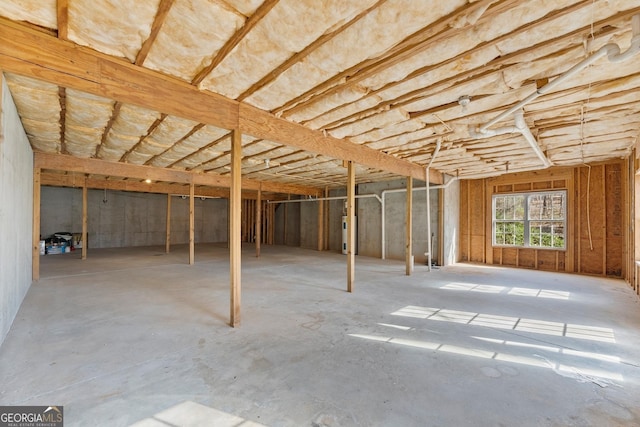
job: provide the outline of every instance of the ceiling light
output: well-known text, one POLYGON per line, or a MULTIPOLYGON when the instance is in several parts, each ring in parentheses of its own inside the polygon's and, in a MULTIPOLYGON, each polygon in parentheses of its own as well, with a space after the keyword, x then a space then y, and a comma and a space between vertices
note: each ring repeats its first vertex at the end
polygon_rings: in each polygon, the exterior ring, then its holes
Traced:
POLYGON ((467 95, 462 95, 464 96, 460 96, 458 100, 459 105, 461 105, 464 109, 471 101, 471 97, 467 95))
POLYGON ((149 184, 153 181, 151 179, 147 179, 144 181, 148 184, 149 184))

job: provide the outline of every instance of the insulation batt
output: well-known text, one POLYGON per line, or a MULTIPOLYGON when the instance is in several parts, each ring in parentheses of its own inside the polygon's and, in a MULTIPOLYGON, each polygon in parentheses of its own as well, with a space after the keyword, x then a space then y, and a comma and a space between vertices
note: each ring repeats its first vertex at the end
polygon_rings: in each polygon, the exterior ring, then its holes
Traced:
POLYGON ((301 51, 314 41, 337 25, 352 18, 360 11, 374 4, 376 0, 357 1, 337 0, 281 0, 257 25, 204 81, 201 86, 234 99, 297 52, 301 51))
POLYGON ((208 65, 229 38, 244 24, 246 17, 217 2, 205 0, 176 0, 172 7, 160 32, 153 45, 145 62, 145 66, 177 77, 191 82, 200 70, 208 65))
POLYGON ((26 21, 46 28, 57 29, 57 23, 56 0, 2 0, 0 3, 0 15, 4 16, 17 21, 26 21))
POLYGON ((278 77, 278 79, 247 99, 249 103, 266 110, 272 110, 301 94, 309 90, 338 73, 367 59, 376 57, 408 36, 464 4, 464 0, 417 2, 413 0, 389 0, 331 40, 314 51, 301 62, 290 68, 278 77), (380 31, 379 28, 391 28, 395 31, 380 31), (423 12, 428 9, 428 18, 423 12), (395 24, 402 21, 401 27, 395 24))
POLYGON ((73 0, 68 2, 68 12, 69 16, 68 33, 69 39, 81 45, 88 46, 101 52, 118 57, 123 57, 133 62, 143 43, 149 36, 151 29, 160 0, 143 0, 124 2, 120 0, 73 0))

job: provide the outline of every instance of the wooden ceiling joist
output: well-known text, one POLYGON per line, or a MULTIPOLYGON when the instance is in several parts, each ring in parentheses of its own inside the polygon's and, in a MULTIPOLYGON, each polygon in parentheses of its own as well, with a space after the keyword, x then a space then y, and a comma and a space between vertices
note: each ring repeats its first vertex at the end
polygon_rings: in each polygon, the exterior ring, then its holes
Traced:
MULTIPOLYGON (((300 125, 276 117, 269 113, 210 92, 204 92, 184 81, 130 63, 48 35, 2 17, 0 21, 0 68, 7 71, 122 102, 135 105, 226 129, 238 129, 241 133, 268 140, 274 141, 341 160, 347 160, 402 176, 411 176, 417 179, 424 179, 426 170, 421 166, 369 148, 328 136, 300 125)), ((432 170, 430 181, 437 184, 442 183, 442 174, 432 170)))
MULTIPOLYGON (((230 188, 231 182, 231 177, 208 173, 200 173, 168 169, 142 165, 138 165, 94 159, 83 159, 71 156, 36 152, 34 156, 34 167, 36 168, 94 175, 121 177, 133 179, 159 181, 168 183, 191 184, 211 187, 230 188)), ((311 186, 295 185, 282 183, 264 182, 242 178, 242 189, 256 191, 261 187, 263 191, 287 194, 316 195, 321 194, 322 190, 311 186)))

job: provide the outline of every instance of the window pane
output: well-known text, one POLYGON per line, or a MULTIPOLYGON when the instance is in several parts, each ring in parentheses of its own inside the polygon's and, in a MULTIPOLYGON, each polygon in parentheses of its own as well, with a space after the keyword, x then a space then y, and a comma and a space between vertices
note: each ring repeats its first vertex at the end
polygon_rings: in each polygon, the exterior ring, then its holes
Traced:
POLYGON ((543 193, 539 194, 533 194, 528 197, 528 218, 532 220, 560 220, 564 219, 564 214, 563 210, 564 204, 564 193, 543 193))

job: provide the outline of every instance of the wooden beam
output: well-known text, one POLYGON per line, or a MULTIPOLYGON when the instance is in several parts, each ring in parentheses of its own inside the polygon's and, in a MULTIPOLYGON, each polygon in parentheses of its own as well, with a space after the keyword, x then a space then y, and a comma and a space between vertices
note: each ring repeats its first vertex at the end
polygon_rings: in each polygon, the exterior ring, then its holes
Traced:
POLYGON ((361 19, 369 14, 372 10, 376 9, 388 0, 379 0, 373 5, 363 11, 346 23, 333 31, 324 34, 302 50, 296 53, 275 69, 266 75, 260 80, 240 95, 237 99, 241 101, 247 98, 278 78, 284 72, 296 64, 304 60, 309 55, 317 49, 325 44, 343 32, 361 19))
MULTIPOLYGON (((413 190, 413 180, 411 177, 407 177, 406 188, 406 219, 405 224, 406 228, 405 233, 405 253, 406 275, 410 276, 413 269, 413 264, 412 259, 413 255, 412 238, 412 220, 413 190)), ((430 237, 428 235, 427 244, 429 246, 430 237)), ((427 250, 431 250, 428 247, 427 250)))
POLYGON ((232 134, 231 167, 231 188, 229 206, 230 204, 230 284, 231 288, 230 303, 230 326, 235 327, 240 326, 241 292, 241 172, 242 142, 241 133, 236 129, 232 134))
MULTIPOLYGON (((259 138, 276 140, 284 144, 345 161, 352 161, 365 166, 390 172, 400 175, 408 175, 418 179, 424 179, 424 168, 417 164, 409 162, 373 149, 328 136, 322 133, 276 117, 271 114, 249 105, 241 104, 239 112, 239 129, 243 132, 259 138)), ((442 174, 432 169, 430 179, 433 184, 443 184, 442 174)))
POLYGON ((0 45, 0 67, 6 71, 34 78, 77 90, 154 110, 207 124, 215 125, 228 130, 237 127, 238 109, 238 102, 210 92, 202 92, 196 87, 179 79, 132 64, 123 59, 110 56, 65 40, 60 40, 16 22, 0 17, 0 37, 3 41, 0 45))
MULTIPOLYGON (((33 173, 33 213, 32 236, 32 281, 38 281, 40 277, 40 230, 41 208, 41 184, 40 180, 41 176, 41 170, 38 168, 34 168, 33 173)), ((2 79, 0 79, 1 84, 2 79)))
POLYGON ((262 192, 260 187, 258 191, 258 196, 256 200, 255 229, 255 237, 256 253, 256 257, 260 257, 261 246, 262 232, 262 192))
POLYGON ((67 154, 66 143, 66 89, 63 87, 59 87, 58 94, 60 109, 59 123, 60 127, 60 152, 63 154, 67 154))
POLYGON ((81 239, 82 243, 81 258, 82 260, 86 260, 87 256, 88 242, 88 190, 85 182, 82 188, 82 235, 81 239))
POLYGON ((347 292, 353 292, 353 290, 355 279, 355 234, 355 166, 353 162, 349 160, 347 167, 347 249, 347 292))
MULTIPOLYGON (((402 175, 410 175, 417 179, 424 179, 421 166, 345 140, 324 136, 321 132, 278 118, 270 113, 211 92, 201 91, 196 87, 179 79, 154 71, 64 40, 60 40, 16 22, 0 17, 0 68, 6 71, 123 102, 226 129, 236 129, 256 137, 274 141, 338 159, 355 161, 368 167, 402 175)), ((433 170, 432 183, 442 184, 442 175, 433 170)))
POLYGON ((247 19, 242 27, 230 38, 218 52, 210 64, 199 72, 192 82, 193 85, 199 85, 213 69, 223 61, 228 55, 244 38, 269 12, 278 2, 280 0, 265 0, 254 12, 249 19, 247 19))
POLYGON ((318 213, 317 222, 318 222, 317 227, 317 250, 321 252, 324 248, 324 219, 325 207, 324 209, 325 201, 320 199, 317 204, 318 213))
POLYGON ((57 32, 57 37, 63 40, 68 40, 68 22, 69 18, 68 13, 68 0, 57 0, 56 3, 57 32))
POLYGON ((195 188, 193 183, 191 183, 189 189, 189 253, 189 264, 192 265, 195 263, 195 188))
POLYGON ((144 42, 134 61, 135 65, 143 65, 143 64, 165 21, 174 2, 174 0, 161 0, 153 22, 149 36, 144 42))
MULTIPOLYGON (((139 165, 116 162, 112 162, 96 159, 85 159, 64 155, 35 152, 35 165, 40 168, 54 170, 86 174, 110 176, 144 180, 149 179, 153 181, 170 182, 188 184, 192 182, 197 185, 226 188, 231 188, 231 177, 211 173, 203 173, 161 168, 145 165, 139 165)), ((250 179, 242 179, 242 185, 244 189, 257 191, 261 184, 263 191, 281 193, 290 193, 317 196, 322 193, 320 188, 290 184, 269 182, 262 182, 250 179)))
POLYGON ((167 194, 166 220, 166 232, 165 251, 167 254, 170 253, 171 239, 171 194, 167 194))

